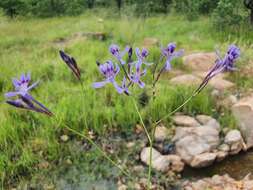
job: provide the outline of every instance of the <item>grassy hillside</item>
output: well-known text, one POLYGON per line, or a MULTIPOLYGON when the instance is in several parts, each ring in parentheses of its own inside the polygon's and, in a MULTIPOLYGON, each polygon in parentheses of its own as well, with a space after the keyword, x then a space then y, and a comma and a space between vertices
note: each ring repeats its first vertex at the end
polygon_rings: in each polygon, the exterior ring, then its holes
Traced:
MULTIPOLYGON (((129 137, 133 132, 135 124, 140 121, 135 111, 131 98, 124 96, 120 96, 114 91, 112 86, 95 91, 91 86, 92 82, 101 79, 95 63, 96 60, 104 61, 111 57, 108 52, 108 46, 112 43, 120 44, 122 48, 126 45, 141 46, 145 37, 157 38, 164 45, 171 41, 176 42, 179 48, 184 48, 187 54, 197 51, 213 51, 217 47, 224 50, 229 43, 236 43, 243 49, 242 68, 248 61, 252 50, 253 33, 248 31, 220 32, 214 31, 207 17, 191 22, 187 21, 182 17, 173 15, 152 17, 145 19, 109 14, 97 10, 77 17, 65 17, 45 19, 24 19, 10 20, 5 17, 0 17, 0 101, 0 173, 2 188, 9 186, 23 180, 32 180, 37 173, 48 174, 60 167, 65 159, 70 158, 74 164, 79 165, 85 171, 89 171, 94 178, 115 174, 106 174, 105 170, 111 167, 103 158, 92 149, 81 151, 74 145, 74 139, 83 140, 62 129, 64 123, 81 132, 92 130, 98 135, 101 141, 108 136, 108 132, 115 128, 129 137), (33 81, 40 80, 39 86, 31 92, 39 101, 44 103, 56 115, 54 119, 40 114, 17 110, 4 103, 4 93, 13 90, 11 79, 29 71, 31 72, 33 81), (70 54, 75 57, 81 69, 85 95, 83 97, 81 87, 69 70, 60 59, 58 53, 59 49, 63 49, 70 54), (101 32, 106 34, 107 40, 101 40, 79 34, 89 32, 101 32), (61 134, 68 134, 73 142, 73 144, 66 144, 60 141, 61 134), (49 167, 40 167, 45 161, 50 164, 49 167)), ((183 102, 186 97, 190 95, 193 89, 170 86, 168 82, 169 74, 165 75, 159 85, 159 91, 154 102, 146 101, 143 106, 141 97, 145 96, 138 89, 134 92, 135 98, 139 100, 141 111, 147 123, 164 115, 183 102)), ((193 115, 197 113, 210 114, 222 121, 224 125, 232 125, 230 113, 220 116, 215 112, 215 101, 210 96, 207 88, 202 94, 188 104, 182 111, 193 115)), ((253 87, 252 79, 238 74, 232 77, 241 89, 253 87)), ((156 60, 159 56, 159 47, 152 47, 150 61, 156 60)), ((180 59, 173 63, 174 68, 184 69, 180 59)), ((145 81, 150 81, 150 77, 146 77, 145 81)), ((120 152, 120 157, 127 154, 120 152)), ((150 87, 147 85, 147 94, 150 87)), ((167 124, 171 123, 168 118, 167 124)))

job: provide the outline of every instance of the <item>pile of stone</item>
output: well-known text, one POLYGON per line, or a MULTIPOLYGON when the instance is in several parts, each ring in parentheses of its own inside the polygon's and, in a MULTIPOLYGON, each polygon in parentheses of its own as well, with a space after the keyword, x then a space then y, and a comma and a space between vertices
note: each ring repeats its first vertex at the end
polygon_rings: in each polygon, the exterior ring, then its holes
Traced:
MULTIPOLYGON (((209 116, 203 115, 197 115, 196 118, 185 115, 177 115, 172 118, 175 126, 175 133, 172 139, 172 141, 175 147, 175 150, 173 154, 163 155, 155 149, 153 148, 152 162, 152 166, 159 171, 165 172, 169 170, 179 172, 183 170, 184 164, 186 164, 194 168, 199 168, 206 167, 210 165, 216 161, 218 162, 223 160, 228 156, 237 154, 242 150, 246 151, 247 147, 239 130, 234 129, 227 132, 224 137, 220 137, 221 128, 220 130, 220 125, 217 120, 209 116)), ((158 126, 155 132, 155 141, 160 142, 166 140, 169 136, 169 130, 164 126, 158 126)), ((145 164, 149 165, 149 149, 151 148, 147 147, 142 150, 141 155, 141 159, 145 164)))
POLYGON ((250 180, 249 177, 245 177, 243 180, 239 181, 236 180, 232 178, 227 175, 222 176, 216 175, 214 177, 201 179, 197 181, 193 182, 187 181, 183 183, 183 185, 182 189, 185 190, 203 190, 207 189, 218 190, 252 190, 253 188, 253 180, 250 180))

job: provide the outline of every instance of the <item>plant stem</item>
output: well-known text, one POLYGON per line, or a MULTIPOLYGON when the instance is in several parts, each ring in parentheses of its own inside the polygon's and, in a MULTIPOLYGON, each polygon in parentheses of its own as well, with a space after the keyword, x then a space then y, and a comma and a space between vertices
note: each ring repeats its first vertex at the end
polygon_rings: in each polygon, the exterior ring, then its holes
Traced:
MULTIPOLYGON (((67 125, 68 124, 63 123, 64 127, 68 130, 79 136, 84 138, 98 150, 103 156, 104 157, 114 166, 118 168, 122 173, 128 177, 133 181, 134 181, 133 176, 132 178, 130 174, 128 173, 130 172, 128 172, 123 169, 114 161, 106 154, 106 152, 101 149, 92 139, 81 133, 73 129, 67 125)), ((55 116, 55 120, 58 126, 60 126, 62 122, 61 123, 61 119, 60 121, 57 116, 55 116)))
POLYGON ((186 101, 185 99, 185 102, 171 112, 163 117, 159 120, 156 122, 155 121, 155 126, 156 126, 160 123, 165 119, 166 119, 171 116, 171 115, 175 113, 183 107, 194 97, 198 94, 198 92, 194 92, 186 101))
POLYGON ((148 190, 152 189, 151 188, 151 180, 152 164, 152 152, 153 142, 144 123, 143 120, 142 116, 141 115, 135 100, 136 99, 132 98, 133 100, 133 101, 136 111, 137 112, 140 119, 140 121, 147 137, 150 145, 149 159, 149 163, 148 178, 148 190))
POLYGON ((128 177, 133 180, 133 179, 128 172, 127 172, 123 169, 114 161, 105 153, 106 152, 102 150, 93 140, 81 133, 73 129, 66 125, 65 124, 65 128, 74 133, 77 135, 78 135, 84 138, 98 150, 110 163, 119 169, 122 173, 128 177))

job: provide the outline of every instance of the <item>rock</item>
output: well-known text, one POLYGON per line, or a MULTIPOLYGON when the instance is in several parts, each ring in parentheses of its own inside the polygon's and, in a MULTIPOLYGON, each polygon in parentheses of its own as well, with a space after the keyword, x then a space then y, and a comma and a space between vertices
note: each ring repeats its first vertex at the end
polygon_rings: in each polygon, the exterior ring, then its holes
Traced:
POLYGON ((220 151, 216 152, 216 160, 219 162, 223 160, 228 156, 228 152, 223 151, 220 151))
POLYGON ((216 89, 220 91, 224 91, 229 89, 235 86, 235 84, 225 79, 221 78, 218 77, 218 78, 213 77, 215 78, 211 79, 209 83, 210 85, 211 86, 216 89))
POLYGON ((174 171, 175 172, 179 172, 183 171, 184 167, 184 164, 179 156, 175 155, 168 155, 165 157, 169 160, 170 164, 170 170, 174 171))
POLYGON ((222 176, 216 175, 210 178, 204 178, 197 181, 192 182, 190 181, 186 181, 183 185, 182 189, 185 190, 203 190, 207 189, 214 190, 252 190, 253 188, 253 180, 248 179, 244 179, 240 181, 236 181, 236 180, 232 178, 227 175, 222 176))
POLYGON ((59 138, 64 142, 67 142, 69 140, 69 136, 65 135, 63 135, 59 138))
POLYGON ((221 96, 221 92, 215 89, 213 91, 212 89, 211 96, 214 98, 220 98, 221 96))
POLYGON ((196 156, 203 153, 209 152, 212 150, 216 149, 220 142, 219 139, 219 133, 216 129, 209 126, 202 126, 200 127, 178 127, 177 126, 175 135, 172 140, 176 143, 175 144, 176 154, 180 156, 181 157, 183 161, 190 165, 195 156, 196 156))
POLYGON ((196 118, 200 124, 209 126, 214 128, 218 130, 219 132, 220 130, 220 126, 219 122, 215 119, 209 116, 205 115, 197 115, 196 118))
MULTIPOLYGON (((161 155, 158 151, 153 148, 152 149, 152 167, 159 171, 164 172, 168 171, 170 163, 168 159, 166 159, 166 157, 161 155)), ((147 147, 143 149, 141 153, 141 161, 146 164, 149 165, 150 159, 150 147, 147 147)))
POLYGON ((138 134, 142 134, 140 133, 144 132, 143 127, 139 124, 138 123, 135 127, 135 133, 138 134))
MULTIPOLYGON (((170 170, 173 171, 177 172, 181 172, 183 170, 184 166, 184 164, 179 156, 175 155, 169 155, 165 156, 161 155, 158 151, 153 148, 152 151, 152 167, 157 170, 162 172, 166 172, 170 170)), ((149 161, 150 147, 147 147, 143 149, 141 153, 141 161, 146 164, 149 165, 149 161)))
POLYGON ((229 131, 225 137, 225 138, 224 142, 229 145, 232 145, 233 143, 240 142, 242 141, 242 137, 240 131, 236 130, 232 130, 230 131, 229 131))
POLYGON ((44 169, 48 169, 50 166, 49 162, 45 161, 40 162, 38 165, 38 167, 40 170, 44 169))
POLYGON ((148 48, 155 46, 158 46, 159 44, 159 40, 157 38, 147 37, 148 38, 144 38, 143 43, 143 47, 148 48))
POLYGON ((190 164, 192 166, 190 167, 199 168, 209 166, 214 162, 216 158, 216 154, 214 153, 202 153, 204 154, 199 154, 195 156, 194 157, 190 164))
POLYGON ((175 124, 175 125, 187 127, 197 127, 201 125, 192 117, 184 115, 175 115, 177 116, 173 116, 172 119, 175 124))
POLYGON ((201 81, 202 81, 201 78, 198 77, 194 75, 190 74, 182 74, 184 75, 180 75, 175 77, 171 79, 170 78, 170 83, 172 83, 174 85, 180 85, 191 86, 195 86, 200 85, 201 81))
POLYGON ((228 152, 230 149, 229 145, 225 144, 221 144, 218 148, 218 150, 225 152, 228 152))
POLYGON ((125 185, 123 184, 119 186, 118 189, 119 190, 127 190, 129 188, 125 185))
POLYGON ((253 93, 251 96, 241 99, 239 102, 232 106, 232 111, 236 119, 238 120, 239 124, 240 131, 241 131, 245 141, 246 141, 247 148, 249 148, 253 147, 253 93))
POLYGON ((207 123, 214 118, 210 117, 212 116, 204 115, 197 115, 196 118, 199 123, 203 125, 207 125, 205 124, 207 123))
POLYGON ((169 131, 166 127, 162 125, 163 126, 160 126, 156 127, 155 133, 154 136, 156 141, 159 142, 163 141, 168 138, 169 132, 169 131))
POLYGON ((236 96, 232 95, 229 95, 228 97, 224 99, 221 103, 221 105, 227 108, 229 108, 237 102, 237 100, 236 96))
POLYGON ((215 53, 195 53, 193 54, 187 55, 183 57, 183 61, 184 65, 194 71, 205 71, 205 72, 209 70, 214 64, 217 57, 215 53))
POLYGON ((229 145, 230 145, 230 149, 229 154, 233 155, 238 153, 242 150, 244 142, 243 143, 243 139, 241 135, 240 131, 236 130, 233 130, 229 131, 225 137, 225 141, 224 142, 229 145))
POLYGON ((128 142, 126 145, 127 148, 130 149, 135 146, 135 142, 128 142))

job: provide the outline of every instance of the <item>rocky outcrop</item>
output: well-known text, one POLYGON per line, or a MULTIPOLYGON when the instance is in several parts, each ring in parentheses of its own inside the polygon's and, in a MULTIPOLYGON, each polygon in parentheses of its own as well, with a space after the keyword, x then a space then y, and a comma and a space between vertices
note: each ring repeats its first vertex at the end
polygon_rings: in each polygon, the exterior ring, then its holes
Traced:
POLYGON ((208 71, 214 64, 217 57, 215 53, 195 53, 193 54, 187 55, 183 57, 183 61, 184 65, 194 71, 208 71))
POLYGON ((183 186, 182 189, 185 190, 208 190, 206 189, 215 190, 252 190, 253 188, 253 180, 251 180, 247 177, 240 181, 238 181, 232 178, 227 175, 222 176, 216 175, 214 177, 201 179, 197 181, 193 182, 189 181, 185 181, 182 186, 183 186))
POLYGON ((175 77, 170 80, 170 83, 174 85, 178 85, 191 86, 196 86, 200 84, 202 80, 200 80, 202 79, 194 75, 190 74, 182 74, 184 75, 180 75, 175 77))
POLYGON ((233 104, 232 111, 234 115, 238 121, 239 127, 246 142, 247 148, 249 148, 253 147, 253 93, 251 96, 244 98, 239 101, 235 104, 234 105, 233 104))
POLYGON ((173 139, 175 143, 176 150, 176 154, 180 156, 183 160, 185 162, 189 165, 193 167, 203 167, 207 166, 215 160, 216 156, 215 156, 210 157, 214 160, 210 160, 209 157, 205 162, 204 158, 207 158, 206 155, 202 155, 200 154, 207 153, 208 153, 217 148, 220 142, 219 139, 219 131, 212 127, 208 126, 201 126, 199 127, 178 127, 177 126, 175 135, 173 139))
MULTIPOLYGON (((176 172, 180 172, 183 170, 184 166, 184 164, 179 156, 175 155, 161 155, 156 149, 152 148, 152 167, 157 170, 163 172, 172 171, 176 172)), ((149 165, 150 159, 150 147, 144 147, 142 151, 140 157, 141 157, 141 161, 146 164, 149 165)))

